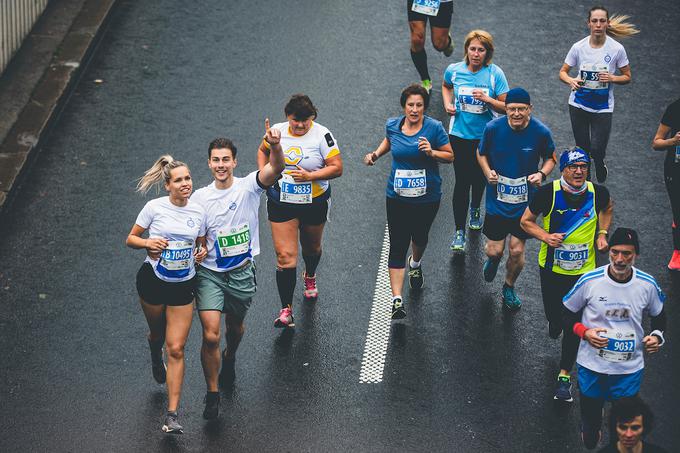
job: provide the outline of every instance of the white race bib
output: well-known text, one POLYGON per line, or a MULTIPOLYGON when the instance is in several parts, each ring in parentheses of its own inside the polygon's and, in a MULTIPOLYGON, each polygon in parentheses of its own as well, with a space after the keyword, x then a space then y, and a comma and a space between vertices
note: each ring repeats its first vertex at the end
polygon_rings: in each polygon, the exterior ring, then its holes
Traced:
POLYGON ((498 175, 497 190, 497 200, 507 203, 512 204, 526 203, 528 200, 528 193, 527 178, 523 177, 514 179, 498 175))
POLYGON ((437 16, 439 10, 440 4, 440 0, 414 0, 412 6, 411 10, 415 12, 431 16, 437 16))
POLYGON ((580 77, 583 82, 583 87, 587 89, 606 89, 610 86, 608 82, 600 82, 599 77, 601 72, 609 72, 609 66, 606 64, 582 64, 580 70, 580 77))
POLYGON ((598 350, 598 356, 610 362, 621 362, 630 360, 632 358, 636 348, 636 339, 635 332, 631 331, 623 331, 611 329, 608 329, 607 332, 600 333, 600 337, 608 338, 608 345, 598 350))
POLYGON ((302 182, 296 182, 292 176, 284 173, 279 181, 280 191, 280 201, 284 203, 299 204, 308 204, 312 203, 312 181, 302 182))
POLYGON ((675 157, 674 162, 676 163, 680 163, 680 145, 679 145, 675 147, 675 157))
POLYGON ((426 169, 420 169, 416 170, 396 169, 394 177, 394 190, 399 196, 413 198, 425 195, 427 191, 426 169))
POLYGON ((223 258, 241 255, 242 254, 247 253, 250 248, 250 235, 249 226, 247 223, 240 226, 227 229, 221 229, 217 231, 217 245, 219 256, 223 258))
POLYGON ((460 106, 460 110, 465 112, 477 114, 481 114, 487 112, 487 104, 480 100, 475 99, 472 94, 473 90, 479 90, 483 91, 485 95, 489 95, 489 88, 479 88, 466 86, 458 88, 458 101, 460 106))
POLYGON ((554 264, 558 265, 561 269, 568 270, 577 270, 582 268, 588 259, 589 253, 589 249, 588 244, 563 244, 554 250, 554 264))
POLYGON ((189 270, 193 256, 193 241, 168 241, 168 245, 161 253, 158 265, 169 271, 174 271, 189 270))

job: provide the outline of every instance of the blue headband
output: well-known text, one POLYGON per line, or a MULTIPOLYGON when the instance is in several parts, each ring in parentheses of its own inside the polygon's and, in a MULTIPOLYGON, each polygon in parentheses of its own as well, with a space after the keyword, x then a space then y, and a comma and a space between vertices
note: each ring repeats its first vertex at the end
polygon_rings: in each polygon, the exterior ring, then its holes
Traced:
POLYGON ((574 148, 567 149, 563 151, 560 157, 560 171, 564 171, 564 168, 574 164, 574 163, 581 162, 590 163, 590 158, 587 152, 582 149, 578 147, 572 147, 574 148))

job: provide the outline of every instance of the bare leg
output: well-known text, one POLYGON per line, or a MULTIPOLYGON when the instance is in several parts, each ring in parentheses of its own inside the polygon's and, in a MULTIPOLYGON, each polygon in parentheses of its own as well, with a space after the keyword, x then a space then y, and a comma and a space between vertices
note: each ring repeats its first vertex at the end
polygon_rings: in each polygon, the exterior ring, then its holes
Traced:
POLYGON ((185 365, 184 360, 184 349, 191 325, 193 313, 193 303, 181 306, 168 306, 166 310, 167 321, 166 334, 166 346, 168 358, 167 373, 168 411, 176 411, 178 406, 183 382, 185 365))
POLYGON ((199 311, 199 315, 203 329, 203 338, 201 350, 201 361, 208 392, 218 392, 218 376, 221 358, 219 349, 220 343, 220 324, 221 312, 216 310, 199 311))

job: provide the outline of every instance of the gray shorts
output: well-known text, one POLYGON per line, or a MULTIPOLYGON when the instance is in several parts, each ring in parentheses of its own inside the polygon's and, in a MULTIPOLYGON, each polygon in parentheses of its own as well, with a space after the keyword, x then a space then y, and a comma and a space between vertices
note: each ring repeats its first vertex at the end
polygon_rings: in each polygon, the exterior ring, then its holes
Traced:
POLYGON ((229 314, 238 319, 243 320, 251 304, 252 298, 256 292, 255 262, 249 261, 241 267, 225 272, 218 272, 199 266, 196 275, 196 287, 195 291, 197 308, 199 311, 214 310, 229 314))

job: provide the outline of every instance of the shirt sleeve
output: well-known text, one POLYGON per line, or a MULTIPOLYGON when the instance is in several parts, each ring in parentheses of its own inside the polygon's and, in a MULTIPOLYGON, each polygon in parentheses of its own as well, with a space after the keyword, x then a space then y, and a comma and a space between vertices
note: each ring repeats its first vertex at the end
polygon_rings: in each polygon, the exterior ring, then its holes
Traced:
POLYGON ((552 200, 552 183, 550 183, 540 187, 530 202, 528 207, 531 212, 535 215, 546 215, 551 208, 552 200))
POLYGON ((341 154, 340 153, 339 148, 337 142, 332 134, 329 130, 325 129, 323 132, 323 136, 319 147, 321 154, 324 159, 328 159, 341 154))
POLYGON ((247 175, 244 179, 245 186, 249 192, 254 194, 258 197, 267 190, 260 185, 257 176, 260 170, 255 170, 247 175))
POLYGON ((501 68, 493 64, 494 69, 493 76, 495 80, 494 97, 496 99, 501 95, 506 93, 509 91, 509 87, 506 76, 501 68))
POLYGON ((628 59, 627 54, 624 47, 622 46, 621 46, 618 57, 617 64, 617 69, 619 69, 626 66, 630 64, 629 60, 628 59))
POLYGON ((204 209, 203 212, 203 216, 202 216, 200 225, 199 230, 198 237, 202 237, 206 236, 207 232, 207 214, 204 209))
POLYGON ((135 224, 140 226, 145 229, 149 229, 153 220, 155 214, 152 205, 151 207, 151 202, 147 202, 143 208, 138 215, 135 224))
POLYGON ((578 64, 578 51, 575 43, 570 49, 566 57, 565 58, 564 63, 571 67, 576 67, 578 64))
POLYGON ((493 140, 492 137, 493 136, 492 131, 492 127, 490 127, 490 123, 486 123, 488 124, 484 130, 482 138, 479 143, 478 147, 480 155, 488 155, 489 150, 492 145, 493 140))
POLYGON ((556 147, 550 130, 546 126, 545 131, 546 131, 545 140, 545 145, 542 150, 542 156, 544 160, 552 157, 556 147))
POLYGON ((680 99, 667 107, 661 120, 661 124, 665 125, 668 127, 673 128, 674 125, 678 123, 678 117, 680 114, 680 99))
POLYGON ((431 142, 432 149, 439 149, 443 146, 449 143, 449 139, 448 134, 440 121, 436 121, 436 125, 433 134, 433 142, 431 142))
POLYGON ((587 303, 588 284, 583 279, 589 274, 585 274, 579 278, 579 279, 571 290, 564 296, 563 301, 564 307, 570 311, 576 313, 584 308, 587 303))
POLYGON ((659 315, 662 312, 666 296, 654 279, 650 277, 651 279, 649 287, 648 299, 648 303, 646 308, 650 316, 655 317, 659 315))
POLYGON ((456 71, 455 68, 455 64, 452 64, 448 66, 444 72, 443 79, 444 83, 447 87, 452 88, 453 86, 453 75, 456 71))

